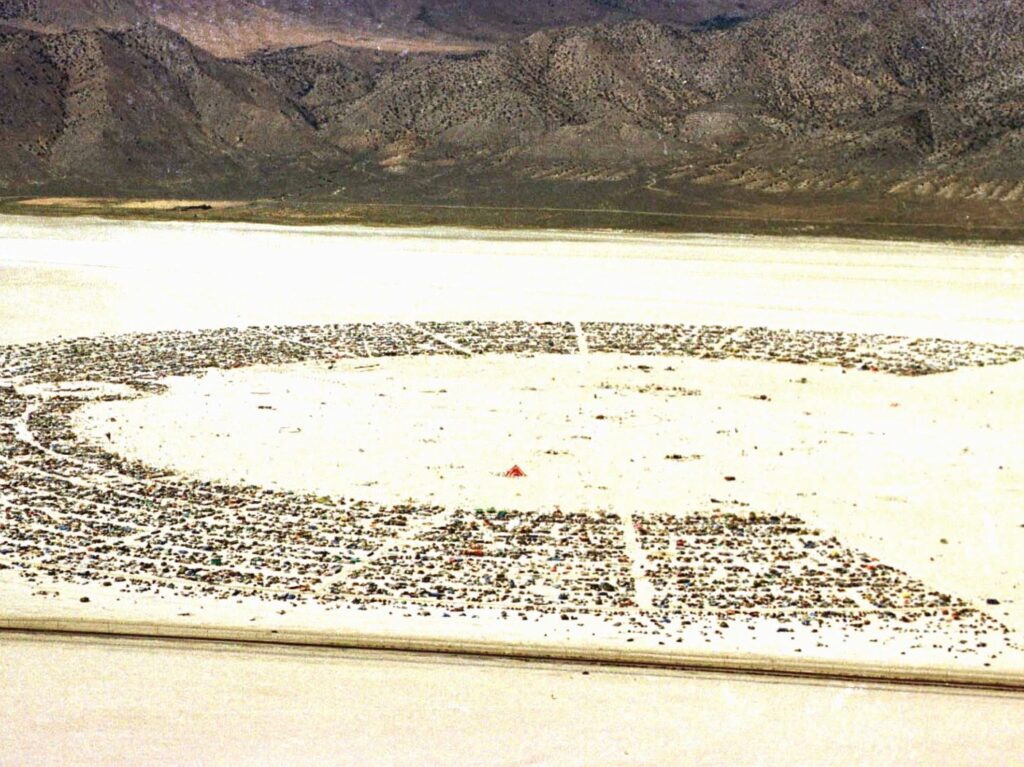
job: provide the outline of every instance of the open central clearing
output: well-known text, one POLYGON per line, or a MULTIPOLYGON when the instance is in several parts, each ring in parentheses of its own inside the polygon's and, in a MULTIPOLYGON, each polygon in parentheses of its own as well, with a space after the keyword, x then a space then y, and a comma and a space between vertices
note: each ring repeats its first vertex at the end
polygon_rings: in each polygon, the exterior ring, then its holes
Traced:
POLYGON ((194 477, 391 503, 414 500, 448 507, 585 510, 685 513, 744 509, 790 513, 932 584, 981 605, 990 597, 1001 601, 994 615, 1013 627, 1024 627, 1018 562, 1024 561, 1024 519, 1019 512, 1024 486, 1024 465, 1015 431, 1024 405, 1018 365, 910 379, 864 372, 774 363, 600 355, 395 358, 213 371, 200 378, 173 379, 168 394, 135 400, 87 405, 77 420, 87 438, 128 457, 194 477), (516 464, 527 474, 518 480, 504 476, 516 464))

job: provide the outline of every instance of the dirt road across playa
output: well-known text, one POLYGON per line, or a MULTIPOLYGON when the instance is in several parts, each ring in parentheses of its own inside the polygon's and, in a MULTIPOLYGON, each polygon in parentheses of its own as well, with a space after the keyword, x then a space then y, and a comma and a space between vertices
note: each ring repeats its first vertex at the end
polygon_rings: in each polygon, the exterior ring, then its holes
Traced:
POLYGON ((1024 751, 1022 698, 980 688, 1012 688, 1022 667, 1024 518, 1020 520, 1024 263, 1021 249, 737 237, 642 237, 611 234, 483 234, 462 230, 317 229, 4 218, 0 220, 0 614, 9 629, 42 629, 44 634, 0 636, 0 704, 25 714, 0 736, 0 764, 38 761, 205 763, 426 763, 477 764, 850 763, 926 763, 1001 763, 1024 751), (846 684, 692 676, 695 669, 815 674, 846 684), (976 685, 972 693, 860 687, 853 679, 976 685), (559 664, 573 659, 632 663, 631 670, 559 664), (285 641, 288 648, 223 643, 239 639, 285 641), (136 732, 166 733, 132 753, 136 732), (504 477, 512 464, 523 464, 525 478, 504 477), (93 748, 67 750, 83 734, 93 748), (366 648, 407 651, 386 658, 366 648), (440 648, 448 657, 408 655, 440 648))
POLYGON ((212 646, 233 646, 239 653, 293 650, 342 654, 377 653, 399 660, 411 656, 441 664, 460 662, 498 662, 540 667, 554 665, 578 668, 582 671, 621 670, 637 673, 701 673, 808 683, 850 684, 881 689, 913 689, 1017 696, 1024 706, 1024 674, 923 666, 914 667, 835 660, 828 661, 715 652, 687 653, 677 651, 633 650, 519 642, 440 638, 436 637, 330 633, 319 631, 271 630, 230 627, 153 624, 124 621, 36 619, 0 619, 0 640, 19 640, 27 642, 130 642, 141 648, 148 644, 158 647, 172 645, 200 650, 212 646))
POLYGON ((741 765, 847 765, 852 760, 872 764, 1019 765, 1024 748, 1024 699, 1003 694, 924 691, 844 684, 803 683, 713 675, 519 663, 311 649, 259 648, 113 639, 32 639, 0 634, 0 707, 19 712, 18 723, 0 730, 0 764, 57 763, 70 766, 107 764, 302 765, 615 765, 718 764, 741 765))

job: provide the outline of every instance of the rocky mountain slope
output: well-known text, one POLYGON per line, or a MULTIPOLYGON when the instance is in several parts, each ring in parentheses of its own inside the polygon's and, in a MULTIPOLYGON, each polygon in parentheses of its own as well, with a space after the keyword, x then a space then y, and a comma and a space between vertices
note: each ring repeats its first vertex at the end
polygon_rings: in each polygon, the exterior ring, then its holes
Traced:
POLYGON ((40 30, 59 31, 80 28, 102 27, 115 28, 145 21, 146 17, 132 0, 0 0, 0 21, 9 26, 40 30))
POLYGON ((351 46, 402 52, 462 52, 490 47, 504 41, 519 39, 541 29, 645 19, 662 23, 690 25, 727 23, 785 4, 791 0, 527 0, 504 4, 493 0, 0 0, 0 19, 12 25, 53 30, 117 26, 151 20, 181 34, 195 44, 218 55, 236 57, 263 50, 332 41, 351 46))
POLYGON ((527 173, 584 177, 619 177, 640 165, 703 184, 731 184, 772 191, 888 184, 925 193, 989 195, 1002 183, 1019 178, 1024 158, 1019 150, 1024 119, 1024 33, 1021 1, 993 3, 967 0, 841 0, 827 3, 805 0, 792 8, 727 30, 695 33, 644 22, 537 33, 523 41, 474 57, 415 62, 381 76, 372 91, 340 110, 325 132, 341 144, 359 139, 379 149, 397 141, 455 156, 483 156, 517 165, 527 173))
POLYGON ((163 27, 145 23, 119 30, 85 30, 48 34, 0 28, 0 185, 59 178, 73 187, 106 190, 118 186, 187 187, 224 178, 260 180, 275 172, 282 162, 291 167, 318 160, 322 144, 296 107, 264 81, 238 65, 214 58, 163 27))
MULTIPOLYGON (((58 31, 39 13, 37 28, 0 30, 0 180, 10 189, 71 182, 122 191, 141 184, 204 188, 214 183, 243 197, 277 194, 283 187, 309 195, 349 195, 362 182, 380 200, 415 190, 417 198, 464 199, 469 188, 499 204, 514 190, 545 188, 556 200, 565 184, 578 196, 685 210, 716 195, 745 194, 795 205, 830 200, 924 201, 938 206, 955 199, 1011 207, 1024 200, 1024 0, 801 0, 751 20, 684 28, 645 19, 548 29, 468 54, 379 51, 331 43, 268 50, 230 60, 215 57, 164 26, 123 16, 119 28, 58 31)), ((425 4, 396 2, 386 28, 408 31, 431 20, 439 34, 464 40, 454 17, 420 12, 425 4)), ((614 16, 673 14, 681 7, 666 0, 593 2, 571 7, 601 7, 614 16)), ((381 7, 373 1, 334 3, 310 3, 307 20, 341 18, 342 12, 370 15, 381 7)), ((494 13, 487 25, 473 21, 474 2, 465 2, 458 23, 498 34, 494 13)), ((128 0, 91 0, 94 11, 119 18, 128 0)), ((297 13, 298 0, 274 0, 274 13, 297 13)), ((45 0, 0 0, 7 7, 45 0)), ((531 22, 527 2, 518 18, 531 22)))

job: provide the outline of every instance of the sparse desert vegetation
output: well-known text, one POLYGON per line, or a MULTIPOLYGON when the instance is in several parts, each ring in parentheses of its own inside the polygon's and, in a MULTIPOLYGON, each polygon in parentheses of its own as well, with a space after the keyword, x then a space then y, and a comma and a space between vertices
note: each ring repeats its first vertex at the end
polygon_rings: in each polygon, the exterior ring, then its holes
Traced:
MULTIPOLYGON (((1019 227, 1024 187, 1018 63, 1024 51, 1023 8, 971 0, 905 0, 888 2, 803 0, 783 8, 748 8, 750 19, 726 14, 712 23, 674 16, 656 2, 618 13, 566 12, 565 18, 542 25, 524 8, 520 36, 497 18, 472 49, 356 45, 342 41, 266 45, 264 50, 211 54, 193 25, 166 26, 144 14, 86 14, 61 28, 11 2, 1 5, 0 60, 6 94, 0 119, 0 183, 9 194, 186 197, 275 200, 295 208, 312 204, 329 211, 362 204, 411 202, 509 208, 559 199, 567 207, 703 215, 763 209, 763 219, 792 218, 797 210, 831 223, 944 222, 957 229, 991 225, 1019 227)), ((451 16, 432 6, 419 17, 396 11, 390 19, 403 34, 419 35, 430 18, 441 39, 466 41, 451 16)), ((483 29, 483 9, 472 7, 463 23, 483 29)))

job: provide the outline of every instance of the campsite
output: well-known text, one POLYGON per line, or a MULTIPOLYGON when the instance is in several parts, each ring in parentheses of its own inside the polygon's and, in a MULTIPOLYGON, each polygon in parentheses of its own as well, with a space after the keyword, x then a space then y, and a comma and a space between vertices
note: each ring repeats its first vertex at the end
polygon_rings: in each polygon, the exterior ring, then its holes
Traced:
MULTIPOLYGON (((239 290, 251 276, 210 266, 191 288, 160 260, 130 261, 131 233, 115 223, 68 230, 18 222, 20 245, 4 260, 7 321, 0 356, 1 597, 9 626, 91 626, 113 635, 152 630, 167 636, 345 642, 346 646, 428 648, 568 659, 604 658, 838 669, 898 677, 1012 680, 1022 671, 1018 452, 1024 329, 1014 310, 1016 250, 978 248, 968 269, 953 270, 942 247, 917 252, 898 271, 878 266, 866 243, 837 243, 771 259, 773 243, 739 240, 734 245, 686 238, 633 238, 636 281, 609 285, 605 299, 567 293, 562 278, 570 266, 577 284, 608 277, 602 249, 623 235, 551 238, 545 258, 522 255, 536 240, 335 231, 245 230, 254 273, 282 288, 276 257, 282 246, 298 242, 310 274, 281 292, 239 290), (791 286, 759 306, 723 289, 743 273, 745 282, 791 286), (82 244, 76 256, 37 263, 32 250, 67 237, 82 244), (936 313, 949 289, 934 277, 960 276, 959 317, 936 313), (134 310, 113 299, 82 309, 85 295, 132 296, 134 310), (836 260, 861 279, 837 281, 822 259, 836 260), (798 309, 789 301, 828 290, 829 301, 798 309), (459 251, 478 248, 487 270, 469 269, 459 251), (339 246, 361 249, 343 263, 328 257, 339 246), (459 279, 433 283, 424 276, 454 269, 459 279), (442 300, 459 319, 429 313, 442 300), (65 311, 30 312, 42 300, 65 311), (976 510, 978 524, 963 525, 965 509, 976 510), (651 317, 670 300, 677 313, 651 317), (24 292, 44 274, 48 288, 24 292), (188 287, 190 303, 172 298, 188 287)), ((184 250, 196 231, 185 224, 145 224, 184 250)), ((128 640, 123 650, 147 669, 161 656, 139 655, 128 640)), ((229 228, 203 234, 232 240, 229 228)))

